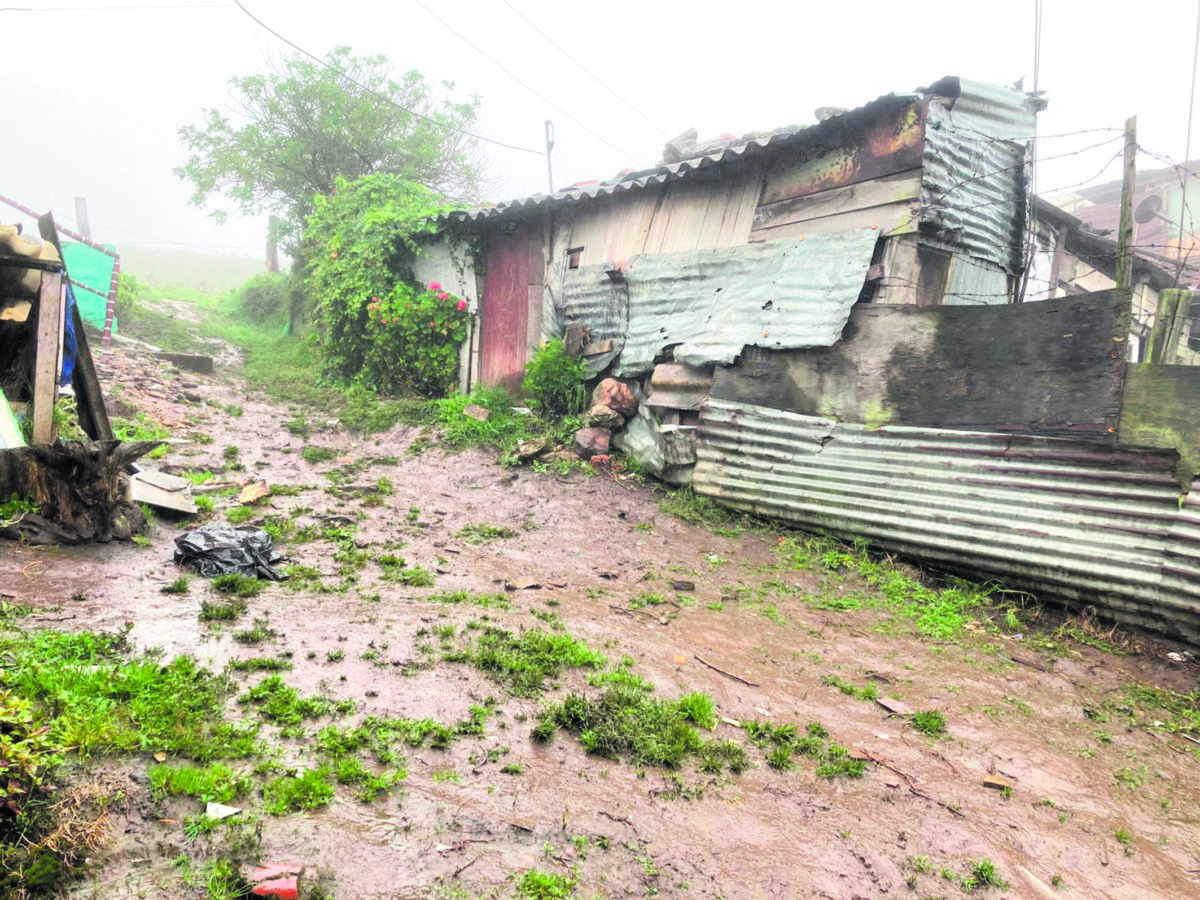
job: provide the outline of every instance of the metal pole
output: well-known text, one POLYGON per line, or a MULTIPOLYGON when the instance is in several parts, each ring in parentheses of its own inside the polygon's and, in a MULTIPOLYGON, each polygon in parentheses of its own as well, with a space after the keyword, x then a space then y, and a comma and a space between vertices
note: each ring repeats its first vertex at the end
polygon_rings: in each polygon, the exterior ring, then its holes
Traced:
POLYGON ((552 121, 548 119, 545 122, 546 153, 547 164, 549 193, 553 194, 555 189, 552 171, 551 153, 555 145, 554 134, 554 127, 552 121))
POLYGON ((1133 215, 1133 198, 1136 187, 1136 153, 1137 149, 1136 128, 1137 116, 1132 116, 1125 121, 1124 170, 1118 233, 1118 250, 1116 272, 1116 288, 1131 287, 1134 260, 1133 241, 1134 220, 1133 215))
POLYGON ((88 214, 86 197, 75 197, 76 216, 77 224, 81 233, 88 241, 92 241, 92 234, 88 214))

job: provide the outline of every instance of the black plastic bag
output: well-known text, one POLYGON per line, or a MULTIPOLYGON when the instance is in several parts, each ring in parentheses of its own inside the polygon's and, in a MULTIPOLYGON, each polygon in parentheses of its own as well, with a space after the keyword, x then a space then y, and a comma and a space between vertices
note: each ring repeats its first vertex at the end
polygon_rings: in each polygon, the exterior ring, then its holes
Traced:
POLYGON ((287 577, 272 567, 287 558, 274 549, 271 536, 260 528, 249 526, 208 525, 176 538, 174 560, 177 565, 193 567, 203 576, 210 578, 226 574, 237 574, 274 581, 285 581, 287 577))

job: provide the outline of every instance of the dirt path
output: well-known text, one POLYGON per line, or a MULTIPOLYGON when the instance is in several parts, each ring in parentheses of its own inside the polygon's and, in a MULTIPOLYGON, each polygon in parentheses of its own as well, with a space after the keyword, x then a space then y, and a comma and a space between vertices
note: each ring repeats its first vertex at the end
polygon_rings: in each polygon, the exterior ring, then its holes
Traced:
MULTIPOLYGON (((132 622, 131 637, 140 647, 192 654, 216 670, 235 659, 291 653, 287 683, 358 703, 357 714, 459 721, 488 696, 498 701, 483 736, 410 752, 401 789, 366 805, 341 788, 331 806, 309 814, 261 818, 264 852, 329 870, 339 898, 510 896, 521 873, 534 868, 573 877, 577 897, 957 897, 975 861, 990 859, 1014 897, 1200 897, 1200 745, 1141 724, 1170 716, 1129 697, 1131 684, 1193 690, 1196 668, 1169 661, 1161 644, 1138 656, 1118 656, 1068 641, 1043 653, 984 621, 946 643, 920 638, 902 618, 828 599, 861 591, 859 576, 828 569, 781 566, 772 534, 718 535, 661 513, 655 490, 575 473, 565 477, 499 467, 486 452, 408 454, 418 431, 406 427, 366 440, 316 429, 307 442, 284 429, 294 411, 246 395, 233 367, 208 377, 176 373, 128 350, 100 353, 102 379, 123 385, 119 401, 175 426, 176 438, 208 434, 211 444, 178 443, 162 463, 215 471, 217 483, 239 485, 255 477, 301 490, 267 498, 254 512, 318 530, 346 515, 358 522, 355 540, 372 557, 342 593, 331 541, 286 542, 285 552, 324 575, 325 590, 273 586, 250 602, 250 615, 269 618, 275 641, 251 648, 196 617, 210 590, 198 577, 183 597, 160 592, 181 573, 170 561, 174 537, 191 525, 157 519, 148 546, 0 549, 0 583, 9 600, 45 608, 26 624, 72 630, 112 630, 132 622), (616 661, 625 656, 664 699, 700 690, 715 699, 719 722, 712 737, 746 742, 742 720, 821 725, 854 755, 870 760, 863 778, 820 778, 806 759, 785 773, 763 765, 763 753, 749 745, 755 766, 739 776, 703 774, 690 762, 677 774, 591 756, 565 731, 549 746, 529 740, 540 706, 574 691, 597 694, 580 672, 567 670, 544 699, 513 697, 475 668, 422 656, 423 631, 485 618, 491 625, 564 630, 616 661), (377 506, 338 487, 327 475, 348 463, 304 461, 305 445, 332 448, 342 459, 377 460, 347 481, 361 489, 390 478, 392 489, 377 506), (914 731, 907 719, 825 682, 832 675, 906 708, 944 712, 949 735, 936 740, 914 731), (377 557, 387 551, 437 575, 433 589, 386 581, 377 557), (422 598, 455 590, 506 595, 510 609, 447 605, 422 598), (510 529, 514 537, 471 544, 457 535, 471 523, 510 529), (668 601, 631 611, 630 601, 647 592, 668 601), (233 445, 243 470, 229 471, 223 449, 233 445), (1011 792, 985 788, 989 775, 1011 784, 1011 792)), ((177 823, 198 805, 150 802, 143 774, 149 760, 106 764, 135 799, 115 829, 116 841, 81 897, 187 897, 172 861, 191 846, 177 823)), ((271 738, 287 762, 302 756, 322 723, 311 723, 301 739, 271 738)), ((215 520, 234 502, 221 497, 215 520)))

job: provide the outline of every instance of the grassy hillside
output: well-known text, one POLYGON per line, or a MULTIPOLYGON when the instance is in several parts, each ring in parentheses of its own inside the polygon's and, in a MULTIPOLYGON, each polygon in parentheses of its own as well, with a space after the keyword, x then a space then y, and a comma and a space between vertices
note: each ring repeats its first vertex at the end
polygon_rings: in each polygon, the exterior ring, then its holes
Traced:
POLYGON ((184 287, 207 294, 218 294, 237 287, 250 277, 265 270, 263 259, 203 253, 191 250, 139 247, 135 245, 122 245, 118 247, 121 256, 122 270, 133 274, 140 280, 154 286, 184 287))

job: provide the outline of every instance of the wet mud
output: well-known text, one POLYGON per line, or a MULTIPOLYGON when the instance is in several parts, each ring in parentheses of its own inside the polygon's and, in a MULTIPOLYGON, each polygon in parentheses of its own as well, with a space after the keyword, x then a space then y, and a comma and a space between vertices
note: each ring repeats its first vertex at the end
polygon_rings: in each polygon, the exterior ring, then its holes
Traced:
MULTIPOLYGON (((878 613, 817 611, 796 599, 777 599, 775 617, 730 592, 777 578, 816 591, 820 573, 766 571, 779 562, 770 535, 720 536, 663 514, 656 489, 597 475, 558 476, 500 467, 486 451, 408 453, 420 432, 407 426, 363 441, 315 423, 307 443, 282 427, 294 411, 243 392, 232 353, 211 377, 177 372, 132 347, 98 353, 102 380, 122 386, 117 401, 171 425, 179 442, 159 464, 212 470, 218 486, 259 478, 304 490, 263 500, 256 515, 295 515, 297 528, 361 510, 357 538, 374 546, 404 542, 396 554, 437 574, 435 591, 505 592, 512 608, 482 610, 427 602, 429 591, 386 582, 373 561, 345 594, 273 586, 250 602, 251 615, 269 614, 275 642, 249 648, 196 619, 209 588, 196 576, 187 596, 160 593, 180 572, 172 563, 173 538, 192 524, 157 516, 148 548, 125 544, 46 548, 0 546, 0 583, 7 600, 38 606, 28 625, 74 630, 131 628, 137 646, 191 654, 218 670, 232 659, 292 652, 288 684, 356 701, 359 713, 458 720, 489 695, 499 702, 483 737, 407 753, 407 779, 387 798, 363 805, 343 789, 324 811, 263 820, 263 844, 269 858, 297 860, 332 871, 340 898, 511 895, 514 876, 530 868, 577 874, 579 897, 819 898, 951 897, 963 891, 939 872, 965 874, 973 860, 991 859, 1014 897, 1179 898, 1200 896, 1200 748, 1181 737, 1088 717, 1130 683, 1193 690, 1196 668, 1167 661, 1165 644, 1126 658, 1081 645, 1053 659, 982 627, 946 644, 876 630, 878 613), (679 773, 689 800, 665 772, 592 757, 566 732, 548 746, 529 741, 540 700, 514 698, 472 668, 444 662, 413 671, 418 630, 483 617, 508 628, 546 627, 533 613, 559 615, 567 631, 615 660, 628 655, 661 697, 708 692, 721 719, 823 724, 838 742, 872 761, 862 779, 819 779, 805 763, 783 774, 760 764, 738 777, 705 775, 689 765, 679 773), (353 476, 352 485, 389 477, 394 491, 376 507, 330 494, 326 472, 346 463, 309 464, 300 455, 305 444, 333 448, 342 458, 397 457, 353 476), (950 736, 934 741, 873 702, 845 695, 821 680, 828 675, 877 686, 914 709, 940 709, 947 718, 950 736), (510 528, 516 537, 472 545, 457 534, 472 522, 510 528), (646 590, 675 601, 630 614, 628 601, 646 590), (222 451, 236 445, 243 471, 229 471, 222 451), (498 763, 480 762, 481 749, 510 747, 498 763), (1011 794, 984 787, 988 775, 1011 783, 1011 794), (435 781, 433 775, 450 768, 460 781, 435 781), (499 772, 510 761, 523 767, 519 776, 499 772), (695 590, 673 591, 676 580, 694 581, 695 590), (245 410, 238 419, 223 410, 234 402, 245 410)), ((178 823, 195 808, 150 804, 143 777, 148 760, 108 765, 130 781, 131 798, 110 849, 79 896, 127 897, 181 896, 170 866, 187 842, 178 823)), ((338 582, 330 542, 286 543, 287 554, 338 582)), ((567 672, 547 699, 589 689, 581 675, 567 672)), ((744 741, 745 731, 722 721, 714 736, 744 741)))

